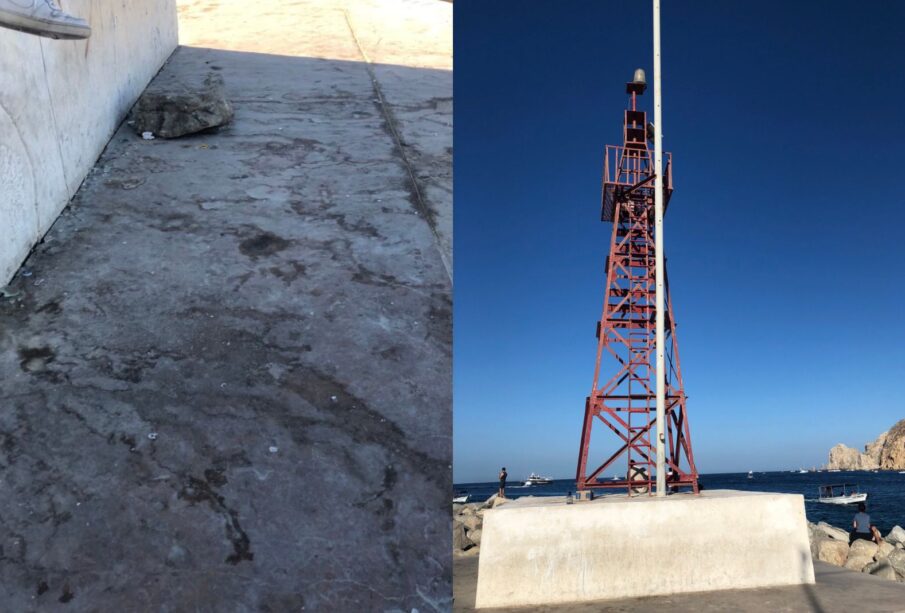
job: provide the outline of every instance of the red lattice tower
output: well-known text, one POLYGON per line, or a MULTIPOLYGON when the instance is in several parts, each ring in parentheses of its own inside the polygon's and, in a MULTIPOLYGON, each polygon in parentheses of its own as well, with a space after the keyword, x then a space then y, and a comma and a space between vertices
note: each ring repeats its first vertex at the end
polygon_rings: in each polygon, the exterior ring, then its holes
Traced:
MULTIPOLYGON (((646 113, 637 109, 637 97, 647 89, 642 77, 626 86, 632 105, 624 114, 624 145, 606 147, 602 196, 602 221, 612 223, 611 245, 606 264, 606 289, 603 312, 597 326, 598 349, 592 391, 587 399, 576 478, 578 491, 596 488, 628 488, 629 493, 653 492, 656 481, 656 439, 655 314, 654 166, 648 142, 654 127, 647 122, 646 113), (592 430, 595 434, 595 451, 605 448, 599 458, 590 463, 592 430), (624 467, 626 472, 603 480, 606 470, 624 467), (606 377, 600 385, 602 365, 606 377)), ((694 464, 674 319, 666 280, 666 386, 665 402, 667 487, 674 492, 684 485, 698 493, 698 475, 694 464)), ((664 211, 672 193, 671 154, 664 153, 664 211)))

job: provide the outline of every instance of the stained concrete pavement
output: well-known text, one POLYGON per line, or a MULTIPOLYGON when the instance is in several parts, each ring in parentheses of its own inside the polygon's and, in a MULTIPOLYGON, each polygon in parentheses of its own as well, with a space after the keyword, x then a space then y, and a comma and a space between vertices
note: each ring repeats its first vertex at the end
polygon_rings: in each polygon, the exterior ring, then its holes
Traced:
POLYGON ((438 0, 255 2, 193 0, 180 3, 182 43, 157 81, 199 82, 210 70, 222 74, 237 114, 231 127, 174 141, 144 141, 123 125, 71 204, 16 276, 0 302, 0 600, 8 611, 157 611, 446 610, 450 607, 451 313, 451 78, 447 38, 423 35, 451 27, 450 6, 438 0), (395 50, 382 65, 381 45, 395 50))
MULTIPOLYGON (((548 613, 639 613, 656 610, 669 611, 673 613, 721 613, 727 611, 742 613, 762 613, 766 611, 778 613, 848 613, 852 611, 869 611, 873 613, 905 612, 905 584, 899 583, 819 562, 814 563, 816 585, 721 591, 667 596, 599 601, 554 606, 482 609, 487 611, 506 612, 532 611, 548 613)), ((474 610, 479 557, 475 556, 457 556, 454 562, 454 611, 463 613, 474 610)), ((694 568, 689 566, 689 572, 694 572, 694 568)))

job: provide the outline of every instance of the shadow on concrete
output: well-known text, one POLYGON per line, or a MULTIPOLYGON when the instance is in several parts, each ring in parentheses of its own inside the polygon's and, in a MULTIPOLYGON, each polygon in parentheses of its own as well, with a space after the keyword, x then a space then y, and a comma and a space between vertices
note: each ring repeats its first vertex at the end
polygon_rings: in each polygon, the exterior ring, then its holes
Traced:
MULTIPOLYGON (((801 588, 806 598, 808 605, 808 610, 817 613, 826 613, 820 602, 817 595, 815 585, 811 584, 802 584, 801 588)), ((799 553, 800 565, 802 570, 801 575, 804 576, 813 571, 813 563, 810 551, 802 550, 799 553)))
POLYGON ((450 511, 451 474, 451 286, 430 223, 413 202, 407 162, 422 175, 442 176, 451 154, 432 140, 419 141, 424 119, 436 134, 452 103, 436 95, 450 74, 395 66, 390 73, 409 94, 392 110, 410 149, 405 161, 389 133, 366 66, 356 63, 180 47, 157 80, 196 80, 210 71, 221 72, 237 112, 233 126, 173 141, 144 141, 122 125, 75 198, 11 283, 15 298, 0 301, 0 598, 5 610, 34 611, 67 604, 73 610, 151 610, 248 611, 442 609, 449 606, 451 562, 450 511))

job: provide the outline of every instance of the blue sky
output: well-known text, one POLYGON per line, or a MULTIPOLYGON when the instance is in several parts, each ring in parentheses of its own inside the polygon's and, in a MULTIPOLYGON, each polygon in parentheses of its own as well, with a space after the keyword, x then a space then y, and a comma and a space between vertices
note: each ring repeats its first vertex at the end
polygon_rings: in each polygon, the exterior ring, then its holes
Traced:
MULTIPOLYGON (((663 0, 664 147, 673 152, 675 192, 666 219, 666 251, 696 458, 700 472, 786 469, 823 464, 829 447, 840 442, 860 447, 905 415, 903 398, 905 219, 904 155, 905 59, 905 2, 744 2, 663 0)), ((591 386, 610 225, 599 221, 600 176, 604 144, 620 144, 624 86, 637 66, 652 74, 651 2, 633 0, 552 2, 456 0, 455 9, 455 244, 454 481, 492 481, 503 464, 515 479, 533 471, 564 478, 574 476, 584 400, 591 386)))

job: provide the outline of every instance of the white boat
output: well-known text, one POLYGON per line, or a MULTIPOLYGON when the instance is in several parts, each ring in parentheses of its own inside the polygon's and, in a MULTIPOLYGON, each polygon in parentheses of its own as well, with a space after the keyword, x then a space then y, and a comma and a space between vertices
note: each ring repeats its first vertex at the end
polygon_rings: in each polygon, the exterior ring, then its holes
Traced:
POLYGON ((754 478, 754 474, 753 471, 749 471, 747 477, 747 478, 752 479, 754 478))
POLYGON ((458 491, 454 491, 453 503, 467 503, 471 495, 466 492, 460 491, 456 490, 458 491))
POLYGON ((818 502, 830 504, 847 505, 866 501, 868 496, 866 492, 860 492, 859 487, 854 484, 837 484, 835 485, 825 485, 819 487, 819 495, 818 502))
POLYGON ((552 479, 547 477, 543 477, 536 474, 532 472, 530 476, 524 481, 524 486, 541 485, 548 484, 552 483, 552 479))
MULTIPOLYGON (((835 473, 840 472, 842 471, 839 469, 831 469, 827 472, 831 472, 835 473)), ((905 472, 904 470, 903 472, 905 472)))
POLYGON ((805 474, 809 472, 805 469, 801 469, 798 471, 797 472, 801 474, 805 474))
POLYGON ((901 471, 899 471, 899 474, 905 474, 905 470, 901 471))

